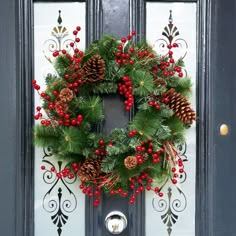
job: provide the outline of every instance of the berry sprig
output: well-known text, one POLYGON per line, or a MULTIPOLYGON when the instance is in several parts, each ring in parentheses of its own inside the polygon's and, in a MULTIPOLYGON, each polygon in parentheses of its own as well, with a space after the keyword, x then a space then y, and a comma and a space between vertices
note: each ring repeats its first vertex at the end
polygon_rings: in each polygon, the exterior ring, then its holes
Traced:
POLYGON ((134 60, 132 59, 131 58, 131 54, 135 51, 133 47, 132 46, 129 50, 129 52, 124 53, 125 45, 128 42, 126 41, 131 41, 132 39, 136 34, 136 33, 137 32, 133 31, 125 38, 126 37, 121 38, 121 42, 117 47, 116 57, 116 61, 119 66, 130 64, 134 64, 134 60))
POLYGON ((128 111, 132 108, 134 101, 133 90, 132 81, 130 77, 128 76, 123 76, 122 81, 124 83, 118 83, 118 86, 119 94, 124 96, 125 98, 125 99, 124 103, 126 107, 124 108, 128 111))

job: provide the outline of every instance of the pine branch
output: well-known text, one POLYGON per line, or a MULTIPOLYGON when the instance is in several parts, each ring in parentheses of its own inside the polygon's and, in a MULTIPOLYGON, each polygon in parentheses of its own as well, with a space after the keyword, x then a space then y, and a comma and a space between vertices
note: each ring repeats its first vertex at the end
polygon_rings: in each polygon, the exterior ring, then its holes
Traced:
POLYGON ((36 146, 42 147, 46 147, 50 146, 54 148, 54 149, 58 147, 59 146, 58 142, 58 138, 59 140, 61 134, 60 132, 61 130, 57 128, 53 128, 52 126, 47 126, 35 125, 34 130, 34 142, 36 146))
POLYGON ((56 70, 60 77, 63 77, 64 75, 67 71, 67 69, 72 63, 65 55, 62 55, 58 56, 54 62, 54 66, 56 70))
POLYGON ((136 96, 140 96, 140 97, 149 95, 149 94, 153 92, 153 86, 154 88, 153 80, 152 76, 147 72, 145 72, 141 70, 134 70, 130 75, 132 79, 134 88, 134 93, 136 96))

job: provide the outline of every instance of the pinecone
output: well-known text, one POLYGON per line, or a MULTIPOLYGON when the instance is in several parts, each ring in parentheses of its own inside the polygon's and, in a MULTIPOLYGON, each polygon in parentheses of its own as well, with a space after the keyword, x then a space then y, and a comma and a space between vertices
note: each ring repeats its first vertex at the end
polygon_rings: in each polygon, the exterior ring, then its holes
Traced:
POLYGON ((167 101, 168 106, 172 109, 177 117, 185 123, 188 124, 192 124, 195 119, 196 121, 196 115, 194 111, 190 106, 190 104, 185 97, 181 94, 176 92, 175 89, 172 88, 165 93, 164 96, 167 96, 169 99, 168 103, 167 101))
POLYGON ((134 156, 129 156, 124 159, 124 164, 126 168, 130 170, 135 168, 137 165, 137 158, 134 156))
POLYGON ((74 94, 73 96, 73 91, 71 89, 67 88, 63 88, 60 92, 59 97, 61 102, 65 103, 70 102, 73 98, 74 94))
POLYGON ((85 161, 80 168, 80 178, 82 182, 85 182, 93 180, 98 177, 99 177, 101 173, 101 169, 102 157, 96 158, 89 157, 89 158, 85 160, 85 161))
POLYGON ((83 69, 83 78, 84 82, 89 83, 95 83, 103 79, 105 74, 105 63, 103 59, 102 59, 100 55, 94 55, 84 64, 83 69))
POLYGON ((154 84, 158 86, 160 85, 161 86, 166 86, 166 82, 163 78, 159 77, 158 78, 154 80, 154 84))

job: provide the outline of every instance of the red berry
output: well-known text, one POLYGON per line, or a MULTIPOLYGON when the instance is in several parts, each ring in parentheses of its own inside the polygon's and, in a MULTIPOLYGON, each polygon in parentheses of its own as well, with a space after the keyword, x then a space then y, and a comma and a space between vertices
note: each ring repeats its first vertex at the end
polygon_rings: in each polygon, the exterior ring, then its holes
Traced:
POLYGON ((149 183, 152 183, 154 181, 152 180, 154 179, 151 178, 147 179, 148 184, 149 183))
POLYGON ((172 53, 174 52, 170 51, 167 53, 171 56, 174 54, 172 53))
POLYGON ((157 102, 155 105, 155 109, 158 110, 160 110, 160 106, 157 102))
POLYGON ((134 200, 130 200, 129 202, 131 205, 134 204, 134 200))
POLYGON ((163 74, 163 76, 167 77, 169 74, 169 72, 168 71, 164 71, 163 74))
POLYGON ((100 139, 99 142, 100 145, 104 145, 105 141, 102 139, 100 139))
POLYGON ((178 174, 175 173, 173 176, 174 178, 178 178, 178 174))
POLYGON ((129 34, 127 37, 127 40, 131 40, 132 38, 131 34, 130 36, 129 34))
POLYGON ((181 71, 178 75, 179 77, 183 77, 183 73, 181 71))
POLYGON ((122 45, 118 45, 118 49, 121 50, 123 49, 123 46, 122 45))
POLYGON ((41 166, 41 169, 44 170, 45 170, 46 167, 45 166, 41 166))
POLYGON ((135 50, 132 46, 129 50, 132 54, 135 50))
POLYGON ((116 55, 117 57, 121 57, 121 52, 117 52, 116 55))
POLYGON ((78 25, 76 28, 77 31, 80 31, 81 29, 80 25, 79 27, 78 25))
POLYGON ((125 43, 126 42, 126 38, 122 37, 124 38, 121 38, 121 42, 125 43))
POLYGON ((174 63, 174 59, 172 58, 170 58, 169 62, 172 63, 174 63))
POLYGON ((136 187, 133 185, 134 184, 130 185, 130 189, 134 189, 136 187))
POLYGON ((70 117, 70 115, 69 114, 65 114, 65 119, 69 119, 70 117))
POLYGON ((136 33, 136 31, 132 31, 131 34, 131 35, 135 35, 136 33))
POLYGON ((70 44, 71 47, 74 47, 74 43, 72 41, 70 44))
POLYGON ((176 168, 174 166, 172 169, 173 174, 175 171, 176 173, 176 168))
POLYGON ((179 173, 183 173, 184 171, 184 169, 179 169, 179 173))
POLYGON ((157 187, 156 186, 154 190, 156 193, 160 191, 161 190, 157 187))
POLYGON ((166 46, 168 47, 166 48, 171 49, 172 47, 172 45, 170 44, 166 46))
POLYGON ((120 187, 118 190, 118 193, 122 193, 123 191, 120 187))
POLYGON ((69 79, 70 75, 69 77, 69 74, 65 74, 64 77, 65 79, 69 79))
POLYGON ((175 180, 174 178, 172 181, 173 184, 176 184, 177 182, 176 178, 175 180))
POLYGON ((150 58, 154 58, 154 54, 152 52, 149 56, 150 58))
POLYGON ((126 192, 124 192, 122 193, 123 197, 127 197, 128 195, 128 193, 126 192))
POLYGON ((163 100, 163 102, 167 104, 168 103, 170 99, 167 97, 166 96, 163 100))
POLYGON ((148 192, 149 191, 151 190, 151 186, 147 186, 146 188, 148 192))
POLYGON ((163 197, 163 193, 161 192, 157 195, 159 195, 159 197, 163 197))
POLYGON ((178 44, 177 43, 173 43, 173 47, 178 47, 178 44))
POLYGON ((139 187, 140 191, 144 191, 144 187, 142 186, 139 187))
POLYGON ((113 191, 112 189, 110 192, 111 195, 114 195, 115 193, 114 189, 113 191))
POLYGON ((78 33, 77 29, 76 31, 75 29, 73 32, 74 35, 77 35, 78 33))

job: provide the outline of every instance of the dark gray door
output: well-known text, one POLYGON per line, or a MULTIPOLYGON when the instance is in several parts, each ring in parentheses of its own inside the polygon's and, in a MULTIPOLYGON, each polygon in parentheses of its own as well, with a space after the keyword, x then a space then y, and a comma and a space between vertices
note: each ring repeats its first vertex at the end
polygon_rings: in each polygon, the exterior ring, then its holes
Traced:
MULTIPOLYGON (((236 206, 236 191, 234 186, 236 181, 236 174, 235 170, 236 162, 234 146, 236 138, 236 129, 235 125, 236 111, 234 103, 236 83, 234 77, 235 60, 236 14, 236 2, 232 0, 225 1, 221 0, 199 0, 198 4, 201 9, 199 17, 199 55, 198 112, 199 116, 198 125, 197 192, 196 209, 196 235, 207 236, 236 236, 235 212, 236 206), (229 125, 229 133, 225 136, 220 135, 219 129, 222 123, 229 125)), ((1 74, 0 87, 1 108, 0 137, 1 152, 0 165, 0 185, 1 189, 0 198, 0 221, 1 235, 14 236, 33 236, 33 198, 32 194, 33 184, 33 162, 31 156, 31 117, 32 111, 30 82, 32 65, 31 58, 32 54, 30 37, 31 23, 31 1, 17 0, 9 0, 2 2, 0 10, 0 56, 0 70, 1 74)), ((136 23, 143 20, 140 13, 145 1, 111 0, 103 0, 103 23, 100 28, 94 26, 95 22, 99 22, 99 17, 91 24, 91 28, 95 27, 90 37, 99 36, 100 32, 109 32, 118 37, 125 35, 129 30, 130 4, 136 12, 134 25, 137 30, 141 29, 141 24, 136 23)), ((144 215, 144 210, 142 201, 132 210, 120 200, 114 201, 109 198, 98 212, 93 212, 91 207, 87 213, 87 220, 93 220, 94 224, 91 235, 107 235, 97 220, 97 214, 106 215, 116 204, 121 206, 122 211, 128 214, 131 224, 124 235, 136 235, 145 236, 144 225, 140 217, 138 223, 134 217, 144 215)), ((90 7, 96 10, 97 1, 89 0, 90 7)), ((119 125, 124 125, 127 121, 127 117, 121 116, 119 125)), ((114 124, 108 122, 105 130, 111 129, 114 124)), ((114 97, 118 110, 120 106, 119 100, 114 97)), ((109 107, 110 99, 105 102, 109 107)))

